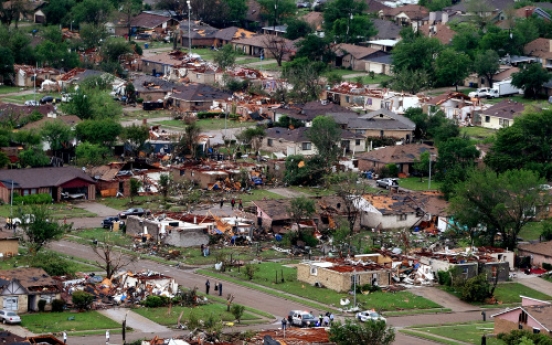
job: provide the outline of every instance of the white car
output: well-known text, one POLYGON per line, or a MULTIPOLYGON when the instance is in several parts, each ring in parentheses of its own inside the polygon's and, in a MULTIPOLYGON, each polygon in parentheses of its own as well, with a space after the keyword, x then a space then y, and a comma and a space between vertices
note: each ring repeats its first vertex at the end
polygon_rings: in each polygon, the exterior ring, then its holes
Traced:
POLYGON ((34 100, 28 100, 24 102, 24 105, 29 106, 38 106, 40 105, 38 101, 34 100))
POLYGON ((391 189, 392 188, 397 189, 399 186, 398 181, 400 180, 396 178, 384 178, 376 181, 376 185, 383 188, 387 189, 391 189))
POLYGON ((7 310, 3 309, 4 310, 0 310, 0 318, 2 322, 2 323, 7 324, 5 323, 12 324, 21 323, 21 319, 15 312, 11 310, 7 310))
POLYGON ((356 318, 360 321, 362 322, 373 321, 381 321, 386 322, 386 319, 379 314, 373 310, 365 310, 367 311, 363 311, 356 314, 356 318))

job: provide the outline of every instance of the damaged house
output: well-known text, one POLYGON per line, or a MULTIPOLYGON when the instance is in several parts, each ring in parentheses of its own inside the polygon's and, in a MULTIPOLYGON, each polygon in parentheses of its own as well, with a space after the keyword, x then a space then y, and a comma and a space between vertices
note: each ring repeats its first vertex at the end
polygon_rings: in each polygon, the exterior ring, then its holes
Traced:
POLYGON ((382 138, 384 137, 391 138, 404 143, 410 143, 416 126, 410 119, 386 109, 378 109, 367 114, 356 117, 350 117, 347 121, 346 127, 350 131, 364 137, 371 138, 382 138))
POLYGON ((32 311, 38 311, 38 301, 43 300, 47 301, 46 308, 51 308, 51 304, 54 299, 59 299, 61 295, 61 288, 52 277, 49 276, 43 269, 26 267, 16 269, 0 271, 0 302, 3 309, 16 311, 18 313, 26 313, 32 311))
POLYGON ((327 100, 344 107, 362 110, 377 110, 383 108, 383 101, 385 94, 383 89, 373 89, 358 83, 343 82, 327 91, 327 100))
POLYGON ((357 285, 374 285, 383 286, 390 285, 391 279, 391 262, 379 255, 374 255, 361 258, 347 259, 333 258, 328 258, 323 261, 314 261, 304 262, 297 265, 297 279, 302 282, 312 285, 322 286, 340 293, 347 292, 351 290, 353 279, 356 279, 357 285))
POLYGON ((116 276, 115 279, 115 283, 124 288, 134 287, 135 288, 143 291, 147 291, 149 295, 171 297, 177 294, 179 285, 174 278, 155 272, 148 272, 146 273, 139 273, 125 272, 116 276))
POLYGON ((420 155, 425 152, 429 152, 433 162, 438 150, 434 147, 424 144, 407 144, 403 145, 390 146, 374 149, 374 150, 362 153, 356 156, 359 160, 358 168, 362 171, 374 170, 379 172, 388 165, 391 164, 397 165, 399 173, 409 176, 416 171, 413 166, 413 164, 420 159, 420 155))

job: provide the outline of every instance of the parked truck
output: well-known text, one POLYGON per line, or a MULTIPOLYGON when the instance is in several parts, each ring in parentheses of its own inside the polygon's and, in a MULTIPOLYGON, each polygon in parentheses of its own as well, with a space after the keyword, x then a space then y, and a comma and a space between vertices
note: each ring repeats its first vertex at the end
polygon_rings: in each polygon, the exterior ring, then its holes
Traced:
POLYGON ((468 94, 469 97, 476 98, 496 98, 515 94, 519 94, 523 93, 523 91, 511 84, 511 80, 504 80, 506 81, 497 82, 493 83, 493 87, 491 88, 488 87, 480 88, 475 91, 468 94))

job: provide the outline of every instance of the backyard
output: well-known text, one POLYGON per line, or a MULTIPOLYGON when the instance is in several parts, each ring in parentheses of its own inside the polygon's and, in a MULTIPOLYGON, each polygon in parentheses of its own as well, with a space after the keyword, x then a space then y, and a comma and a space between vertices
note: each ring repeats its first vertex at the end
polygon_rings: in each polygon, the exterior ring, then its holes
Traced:
POLYGON ((432 178, 430 185, 429 180, 427 176, 422 177, 424 178, 417 177, 413 177, 403 178, 399 180, 399 186, 406 189, 418 191, 433 190, 439 190, 442 186, 442 182, 436 181, 432 178))
POLYGON ((490 137, 496 134, 497 130, 481 127, 461 127, 460 130, 462 134, 467 136, 471 138, 480 139, 485 139, 490 137))

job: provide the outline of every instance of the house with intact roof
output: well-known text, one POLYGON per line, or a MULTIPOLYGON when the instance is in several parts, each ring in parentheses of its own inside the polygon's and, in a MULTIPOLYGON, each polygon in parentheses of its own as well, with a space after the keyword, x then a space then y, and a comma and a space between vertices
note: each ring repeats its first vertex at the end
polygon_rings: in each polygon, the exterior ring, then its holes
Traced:
POLYGON ((390 137, 408 144, 412 139, 415 128, 415 124, 410 119, 386 109, 379 109, 357 117, 355 118, 349 118, 347 125, 347 129, 358 135, 369 138, 377 138, 390 137))
POLYGON ((169 97, 170 102, 181 111, 203 111, 210 110, 214 102, 220 103, 225 101, 233 95, 227 92, 205 84, 201 84, 189 83, 191 84, 179 85, 175 87, 169 97))
POLYGON ((26 195, 43 193, 50 194, 55 202, 62 201, 62 193, 77 194, 84 193, 87 200, 95 200, 95 183, 83 170, 72 167, 48 167, 46 168, 12 169, 6 170, 0 170, 0 199, 6 203, 10 203, 10 194, 13 184, 13 193, 24 196, 26 195))
POLYGON ((542 64, 543 68, 550 70, 552 70, 552 40, 548 38, 538 38, 526 44, 523 49, 524 54, 538 58, 538 62, 542 64))
POLYGON ((390 20, 403 27, 410 26, 415 30, 423 23, 423 19, 429 14, 428 10, 422 6, 413 4, 402 6, 394 8, 382 9, 379 13, 380 18, 390 20))
POLYGON ((273 121, 277 123, 281 117, 286 116, 302 122, 307 127, 312 126, 312 122, 317 116, 330 115, 337 121, 343 117, 353 116, 357 116, 357 113, 349 109, 325 100, 323 101, 313 101, 302 104, 290 104, 273 109, 273 121))
POLYGON ((44 300, 47 302, 46 307, 51 309, 51 304, 54 299, 59 299, 61 295, 61 288, 54 279, 47 274, 44 270, 40 268, 25 267, 9 270, 0 270, 0 304, 3 309, 12 310, 18 313, 25 313, 31 311, 38 311, 38 300, 44 300))
POLYGON ((365 71, 365 60, 369 57, 376 57, 384 55, 388 55, 381 51, 367 47, 344 43, 341 43, 331 48, 336 55, 334 63, 334 67, 341 67, 350 68, 357 71, 365 71))
POLYGON ((476 113, 474 118, 475 124, 485 128, 498 129, 511 126, 514 122, 516 117, 521 115, 525 109, 525 105, 521 103, 512 101, 508 99, 505 99, 500 102, 484 110, 477 112, 476 113))
POLYGON ((544 263, 552 264, 552 241, 543 242, 530 244, 521 244, 518 246, 519 256, 530 256, 532 259, 531 265, 540 266, 544 263))
POLYGON ((513 308, 508 308, 491 316, 494 321, 494 334, 509 333, 514 330, 525 330, 534 333, 542 333, 552 338, 552 304, 548 301, 540 300, 524 296, 520 296, 522 300, 521 306, 513 308))
POLYGON ((159 32, 164 31, 170 30, 174 30, 178 27, 179 23, 178 21, 170 17, 154 14, 152 13, 142 12, 130 20, 130 27, 137 31, 150 30, 154 30, 159 32))
POLYGON ((414 172, 413 164, 420 159, 420 155, 425 152, 429 152, 433 161, 437 153, 437 149, 435 147, 424 144, 408 144, 404 145, 399 145, 380 148, 357 155, 359 161, 358 168, 362 171, 366 171, 374 169, 377 173, 390 164, 395 164, 399 168, 399 172, 407 175, 408 176, 414 172))

